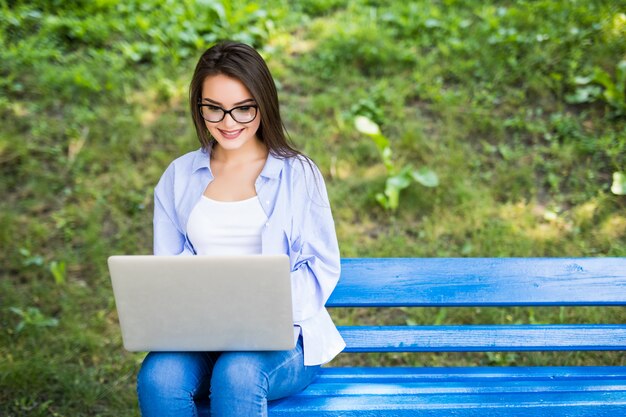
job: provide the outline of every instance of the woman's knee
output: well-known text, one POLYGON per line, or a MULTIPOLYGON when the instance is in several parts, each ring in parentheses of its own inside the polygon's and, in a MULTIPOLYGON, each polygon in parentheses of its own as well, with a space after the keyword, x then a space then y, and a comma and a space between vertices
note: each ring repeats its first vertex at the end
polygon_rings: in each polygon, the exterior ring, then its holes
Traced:
POLYGON ((211 390, 213 393, 218 392, 236 394, 236 392, 245 392, 258 395, 262 397, 267 395, 267 377, 259 365, 253 354, 238 352, 223 353, 214 366, 213 373, 211 380, 211 390))
POLYGON ((151 352, 144 360, 138 375, 137 382, 137 389, 140 396, 165 396, 194 395, 201 386, 204 378, 206 380, 211 369, 207 369, 207 365, 199 353, 185 353, 151 352))

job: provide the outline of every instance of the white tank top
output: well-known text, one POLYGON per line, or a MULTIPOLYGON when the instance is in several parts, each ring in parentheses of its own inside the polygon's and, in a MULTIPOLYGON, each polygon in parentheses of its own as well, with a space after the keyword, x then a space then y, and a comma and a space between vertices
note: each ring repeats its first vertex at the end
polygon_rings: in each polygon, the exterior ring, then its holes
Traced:
POLYGON ((241 201, 227 202, 213 200, 203 195, 200 200, 192 210, 187 223, 187 234, 198 255, 228 255, 261 254, 261 233, 264 226, 267 221, 267 217, 257 196, 241 201))

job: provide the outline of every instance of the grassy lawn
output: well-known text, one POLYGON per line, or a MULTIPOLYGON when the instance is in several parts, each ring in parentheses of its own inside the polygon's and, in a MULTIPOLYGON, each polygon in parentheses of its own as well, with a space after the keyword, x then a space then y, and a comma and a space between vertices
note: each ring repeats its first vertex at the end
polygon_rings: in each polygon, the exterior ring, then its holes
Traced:
MULTIPOLYGON (((293 141, 316 161, 326 177, 343 257, 626 256, 626 1, 395 1, 337 0, 230 2, 173 1, 17 2, 0 0, 0 385, 0 416, 137 416, 134 382, 143 355, 123 351, 106 263, 109 254, 151 253, 152 189, 172 158, 199 147, 187 109, 187 88, 197 55, 218 38, 233 38, 258 46, 276 77, 286 126, 293 141), (361 117, 381 131, 369 136, 355 122, 361 117)), ((333 312, 338 324, 381 320, 402 324, 465 323, 626 322, 624 309, 537 309, 398 309, 383 313, 375 309, 333 312)), ((492 354, 341 355, 333 364, 437 365, 625 364, 623 357, 614 353, 528 354, 492 354)))

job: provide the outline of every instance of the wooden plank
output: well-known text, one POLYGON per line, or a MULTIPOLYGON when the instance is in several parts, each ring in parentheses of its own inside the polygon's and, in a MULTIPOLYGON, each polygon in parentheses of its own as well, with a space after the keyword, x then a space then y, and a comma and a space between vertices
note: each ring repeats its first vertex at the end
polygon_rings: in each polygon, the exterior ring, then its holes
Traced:
POLYGON ((463 325, 459 326, 342 326, 338 327, 347 345, 345 352, 433 352, 456 351, 558 351, 581 350, 626 350, 626 325, 463 325))
POLYGON ((413 368, 357 368, 323 368, 320 376, 304 391, 290 398, 270 402, 270 416, 335 416, 467 416, 544 416, 548 415, 569 416, 609 416, 626 415, 626 367, 476 367, 442 368, 437 367, 413 368))
POLYGON ((597 381, 610 380, 626 380, 626 366, 557 366, 553 367, 545 366, 515 367, 485 366, 483 367, 323 367, 315 382, 327 383, 335 381, 348 382, 365 382, 380 383, 389 382, 396 383, 425 381, 433 383, 438 383, 442 381, 486 381, 497 379, 505 381, 512 380, 547 380, 551 381, 568 380, 593 380, 597 381))
POLYGON ((351 258, 342 260, 342 274, 338 285, 326 305, 330 307, 361 306, 365 307, 386 306, 484 306, 539 305, 626 305, 626 258, 351 258))
POLYGON ((528 381, 508 380, 504 383, 496 379, 469 382, 460 381, 431 383, 433 382, 414 382, 356 383, 352 382, 346 383, 335 382, 331 383, 316 383, 298 395, 303 396, 312 396, 379 395, 415 395, 438 394, 505 394, 533 394, 539 392, 561 392, 566 393, 578 391, 583 392, 612 392, 619 391, 626 392, 626 380, 616 381, 606 381, 600 382, 593 380, 554 381, 528 381))
POLYGON ((504 393, 495 395, 490 393, 455 394, 389 395, 358 395, 301 397, 297 395, 270 403, 268 415, 276 417, 296 416, 345 417, 357 416, 362 417, 383 416, 387 417, 402 416, 428 417, 433 416, 457 416, 461 417, 478 416, 484 417, 495 416, 565 416, 572 417, 577 416, 612 417, 626 415, 626 392, 575 392, 504 393))

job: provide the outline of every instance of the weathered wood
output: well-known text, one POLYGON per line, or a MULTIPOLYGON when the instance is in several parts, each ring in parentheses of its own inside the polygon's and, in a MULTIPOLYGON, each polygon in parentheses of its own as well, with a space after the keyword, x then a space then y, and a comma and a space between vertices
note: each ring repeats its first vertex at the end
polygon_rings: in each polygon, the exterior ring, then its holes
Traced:
POLYGON ((353 306, 369 307, 382 306, 489 306, 590 305, 626 305, 626 258, 373 258, 369 259, 342 259, 342 274, 339 284, 326 304, 330 307, 353 306))
POLYGON ((347 344, 346 352, 433 352, 456 351, 510 351, 591 350, 626 350, 626 325, 462 325, 460 326, 348 326, 339 328, 347 344))
POLYGON ((461 367, 457 368, 325 368, 317 380, 301 393, 281 400, 270 402, 270 415, 286 417, 327 416, 465 416, 597 416, 623 415, 626 408, 626 367, 484 367, 474 368, 461 367))
POLYGON ((461 367, 457 368, 325 368, 317 381, 298 395, 270 403, 270 416, 484 416, 609 416, 611 412, 622 415, 626 404, 626 367, 506 367, 474 368, 461 367))

